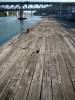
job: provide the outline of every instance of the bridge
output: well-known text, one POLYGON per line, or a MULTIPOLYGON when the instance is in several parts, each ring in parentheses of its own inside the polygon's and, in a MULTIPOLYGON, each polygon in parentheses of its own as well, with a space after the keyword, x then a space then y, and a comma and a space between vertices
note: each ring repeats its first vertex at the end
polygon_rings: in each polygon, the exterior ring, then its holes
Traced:
POLYGON ((47 6, 51 5, 53 3, 47 2, 0 2, 0 11, 18 11, 22 9, 22 11, 28 10, 26 11, 30 10, 28 11, 32 10, 30 11, 36 10, 41 8, 45 8, 47 6))
POLYGON ((20 11, 20 18, 23 19, 23 11, 35 11, 35 10, 44 8, 52 4, 49 2, 29 2, 25 1, 27 2, 0 2, 0 11, 20 11))
POLYGON ((51 5, 55 5, 53 6, 58 5, 59 6, 59 10, 61 10, 61 5, 64 4, 70 5, 68 4, 73 5, 74 3, 75 2, 71 2, 65 3, 67 2, 63 3, 65 2, 41 2, 43 1, 39 2, 34 2, 36 1, 32 2, 26 1, 24 2, 0 2, 0 11, 20 11, 20 19, 23 19, 23 11, 32 11, 44 8, 51 5))

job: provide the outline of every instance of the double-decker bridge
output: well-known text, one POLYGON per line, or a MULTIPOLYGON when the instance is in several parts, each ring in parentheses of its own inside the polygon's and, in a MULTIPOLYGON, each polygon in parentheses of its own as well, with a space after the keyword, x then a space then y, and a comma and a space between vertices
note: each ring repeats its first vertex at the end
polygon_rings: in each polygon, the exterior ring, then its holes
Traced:
POLYGON ((41 2, 43 1, 40 2, 36 1, 38 2, 33 1, 33 2, 26 1, 24 2, 0 2, 0 11, 20 11, 20 17, 22 20, 23 16, 23 11, 31 11, 38 10, 44 8, 48 6, 52 6, 51 5, 55 7, 58 6, 59 13, 61 14, 61 11, 63 7, 66 7, 64 5, 68 6, 69 5, 74 5, 75 3, 73 2, 67 2, 69 3, 63 2, 41 2))

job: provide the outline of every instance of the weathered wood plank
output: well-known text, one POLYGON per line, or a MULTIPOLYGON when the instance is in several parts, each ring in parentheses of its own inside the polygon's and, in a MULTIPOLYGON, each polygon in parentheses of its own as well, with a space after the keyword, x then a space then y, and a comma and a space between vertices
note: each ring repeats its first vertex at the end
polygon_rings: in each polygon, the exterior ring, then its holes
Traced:
MULTIPOLYGON (((73 90, 72 84, 69 76, 68 70, 67 71, 66 65, 62 54, 62 47, 63 46, 61 41, 63 40, 59 38, 58 34, 57 34, 58 31, 57 31, 56 34, 54 34, 54 39, 55 39, 56 48, 58 50, 57 53, 59 54, 57 55, 57 61, 58 61, 58 64, 60 69, 60 73, 61 73, 61 81, 62 81, 63 91, 64 92, 64 96, 66 100, 74 100, 75 99, 75 95, 73 90), (60 40, 61 40, 61 41, 60 40)), ((64 50, 64 47, 63 50, 64 50)))
MULTIPOLYGON (((1 91, 1 95, 2 93, 3 87, 5 90, 6 86, 11 78, 14 79, 14 75, 17 79, 17 76, 19 78, 22 74, 25 68, 25 67, 27 64, 30 57, 33 51, 34 50, 29 49, 31 50, 23 50, 22 48, 21 52, 22 52, 19 58, 17 55, 18 58, 16 62, 16 64, 12 63, 15 65, 11 66, 10 70, 7 71, 9 72, 5 74, 2 79, 0 85, 1 89, 0 87, 1 91), (25 64, 26 64, 26 65, 25 65, 25 64)), ((31 46, 30 44, 31 47, 34 43, 33 42, 31 46)), ((36 44, 36 41, 35 43, 36 44)), ((35 48, 35 45, 34 46, 35 48)), ((19 53, 19 52, 18 51, 18 53, 19 53)), ((9 66, 10 68, 10 65, 9 66)))
POLYGON ((38 49, 39 50, 40 49, 41 41, 42 38, 39 38, 37 43, 34 49, 34 52, 33 53, 28 64, 26 69, 23 75, 22 79, 18 88, 18 90, 15 96, 14 100, 19 100, 23 99, 26 100, 27 96, 30 86, 31 82, 35 69, 36 65, 35 67, 37 59, 39 52, 38 54, 35 50, 38 49))
POLYGON ((27 97, 27 100, 39 100, 40 99, 41 87, 42 83, 42 79, 43 75, 42 77, 43 73, 44 61, 45 47, 45 36, 42 41, 42 45, 40 49, 38 60, 36 66, 36 67, 32 81, 30 88, 29 93, 27 97))
MULTIPOLYGON (((66 41, 66 40, 64 39, 68 37, 65 37, 65 33, 63 36, 61 33, 61 31, 58 35, 59 39, 60 42, 61 40, 61 44, 60 48, 61 48, 64 59, 64 60, 66 64, 66 65, 70 78, 71 81, 74 89, 75 89, 74 86, 73 82, 75 79, 75 60, 74 62, 75 58, 75 54, 74 53, 69 46, 66 41)), ((69 34, 68 32, 67 35, 69 34)))
MULTIPOLYGON (((28 55, 30 58, 30 56, 33 51, 34 51, 35 53, 38 48, 37 46, 35 50, 33 50, 36 43, 36 39, 37 40, 39 36, 34 35, 36 34, 30 33, 32 34, 26 36, 28 37, 24 39, 23 35, 21 38, 21 42, 20 40, 19 43, 22 43, 17 46, 17 49, 15 49, 15 52, 19 52, 17 53, 21 55, 19 56, 17 56, 16 53, 15 54, 14 52, 10 58, 14 58, 12 59, 16 62, 15 63, 9 59, 9 61, 5 63, 2 67, 3 69, 3 66, 8 65, 6 67, 9 69, 3 73, 5 74, 1 74, 2 76, 1 83, 0 81, 1 96, 4 91, 4 93, 8 93, 6 92, 11 87, 9 87, 10 86, 9 82, 11 78, 14 79, 16 78, 19 82, 18 78, 19 79, 21 77, 22 73, 24 70, 25 69, 18 66, 24 66, 25 62, 28 62, 27 58, 28 60, 28 57, 26 55, 28 54, 30 55, 28 55), (16 57, 19 58, 15 60, 14 57, 16 57), (23 54, 20 54, 20 50, 22 53, 23 54), (29 52, 26 54, 25 51, 26 51, 27 53, 27 51, 29 52), (27 57, 25 58, 23 57, 25 56, 27 57), (6 88, 7 88, 8 87, 9 88, 8 89, 7 89, 6 88), (26 61, 24 62, 25 59, 26 61), (6 89, 6 90, 6 91, 5 92, 5 89, 6 89), (24 50, 24 54, 23 52, 24 50), (10 65, 9 63, 10 61, 10 65), (13 67, 14 65, 14 69, 13 67), (14 54, 14 56, 13 55, 14 54), (9 84, 9 86, 8 85, 9 84)), ((13 43, 12 43, 13 45, 15 44, 13 43)), ((40 33, 39 34, 40 36, 40 33)), ((33 59, 32 60, 33 62, 33 59)))
POLYGON ((54 28, 54 22, 50 25, 52 25, 51 28, 51 35, 50 42, 51 40, 50 44, 51 43, 50 47, 51 53, 50 59, 52 70, 52 88, 53 92, 52 97, 53 95, 52 99, 55 100, 64 100, 63 89, 62 91, 61 77, 59 67, 57 61, 57 53, 55 43, 54 36, 54 32, 56 34, 54 31, 55 26, 54 28))
MULTIPOLYGON (((43 70, 43 74, 42 87, 41 96, 41 100, 52 100, 52 86, 51 81, 52 75, 51 71, 50 58, 50 33, 49 29, 47 33, 46 31, 47 36, 46 37, 46 41, 45 54, 45 62, 43 70)), ((48 25, 49 25, 49 24, 48 23, 48 25)), ((48 29, 48 28, 47 27, 47 29, 48 29)))
POLYGON ((60 68, 62 80, 62 84, 63 86, 66 99, 67 100, 74 100, 75 96, 73 89, 73 87, 69 76, 68 71, 66 68, 66 66, 63 58, 61 54, 61 57, 59 54, 58 56, 58 61, 60 68))
MULTIPOLYGON (((64 59, 67 66, 68 71, 73 85, 73 81, 75 81, 75 53, 71 49, 70 46, 66 42, 66 40, 64 39, 68 37, 62 36, 63 37, 63 41, 62 44, 64 46, 64 51, 61 52, 63 53, 64 59), (65 38, 64 37, 65 37, 65 38)), ((74 87, 74 84, 73 87, 74 87)), ((69 34, 69 33, 68 34, 69 34)), ((75 89, 75 88, 74 88, 75 89)))

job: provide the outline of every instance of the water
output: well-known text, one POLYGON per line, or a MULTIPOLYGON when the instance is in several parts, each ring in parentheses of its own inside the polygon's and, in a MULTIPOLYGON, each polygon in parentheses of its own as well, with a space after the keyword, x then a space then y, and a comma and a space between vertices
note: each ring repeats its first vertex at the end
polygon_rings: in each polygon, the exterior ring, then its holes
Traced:
POLYGON ((32 26, 32 25, 36 23, 40 20, 41 20, 41 18, 37 16, 33 16, 25 20, 21 21, 18 20, 17 17, 0 17, 0 45, 1 45, 12 38, 14 36, 18 34, 24 32, 22 31, 26 31, 27 28, 32 26))

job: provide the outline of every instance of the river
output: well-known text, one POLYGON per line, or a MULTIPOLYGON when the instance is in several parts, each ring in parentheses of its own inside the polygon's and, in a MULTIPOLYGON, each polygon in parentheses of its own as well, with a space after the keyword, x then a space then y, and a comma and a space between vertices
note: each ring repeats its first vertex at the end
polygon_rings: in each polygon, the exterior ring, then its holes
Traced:
POLYGON ((9 40, 14 36, 23 32, 24 31, 26 31, 26 29, 37 23, 37 22, 41 20, 42 19, 38 16, 34 16, 30 17, 25 20, 21 21, 18 20, 17 17, 13 16, 15 17, 0 17, 0 45, 1 45, 9 40))

